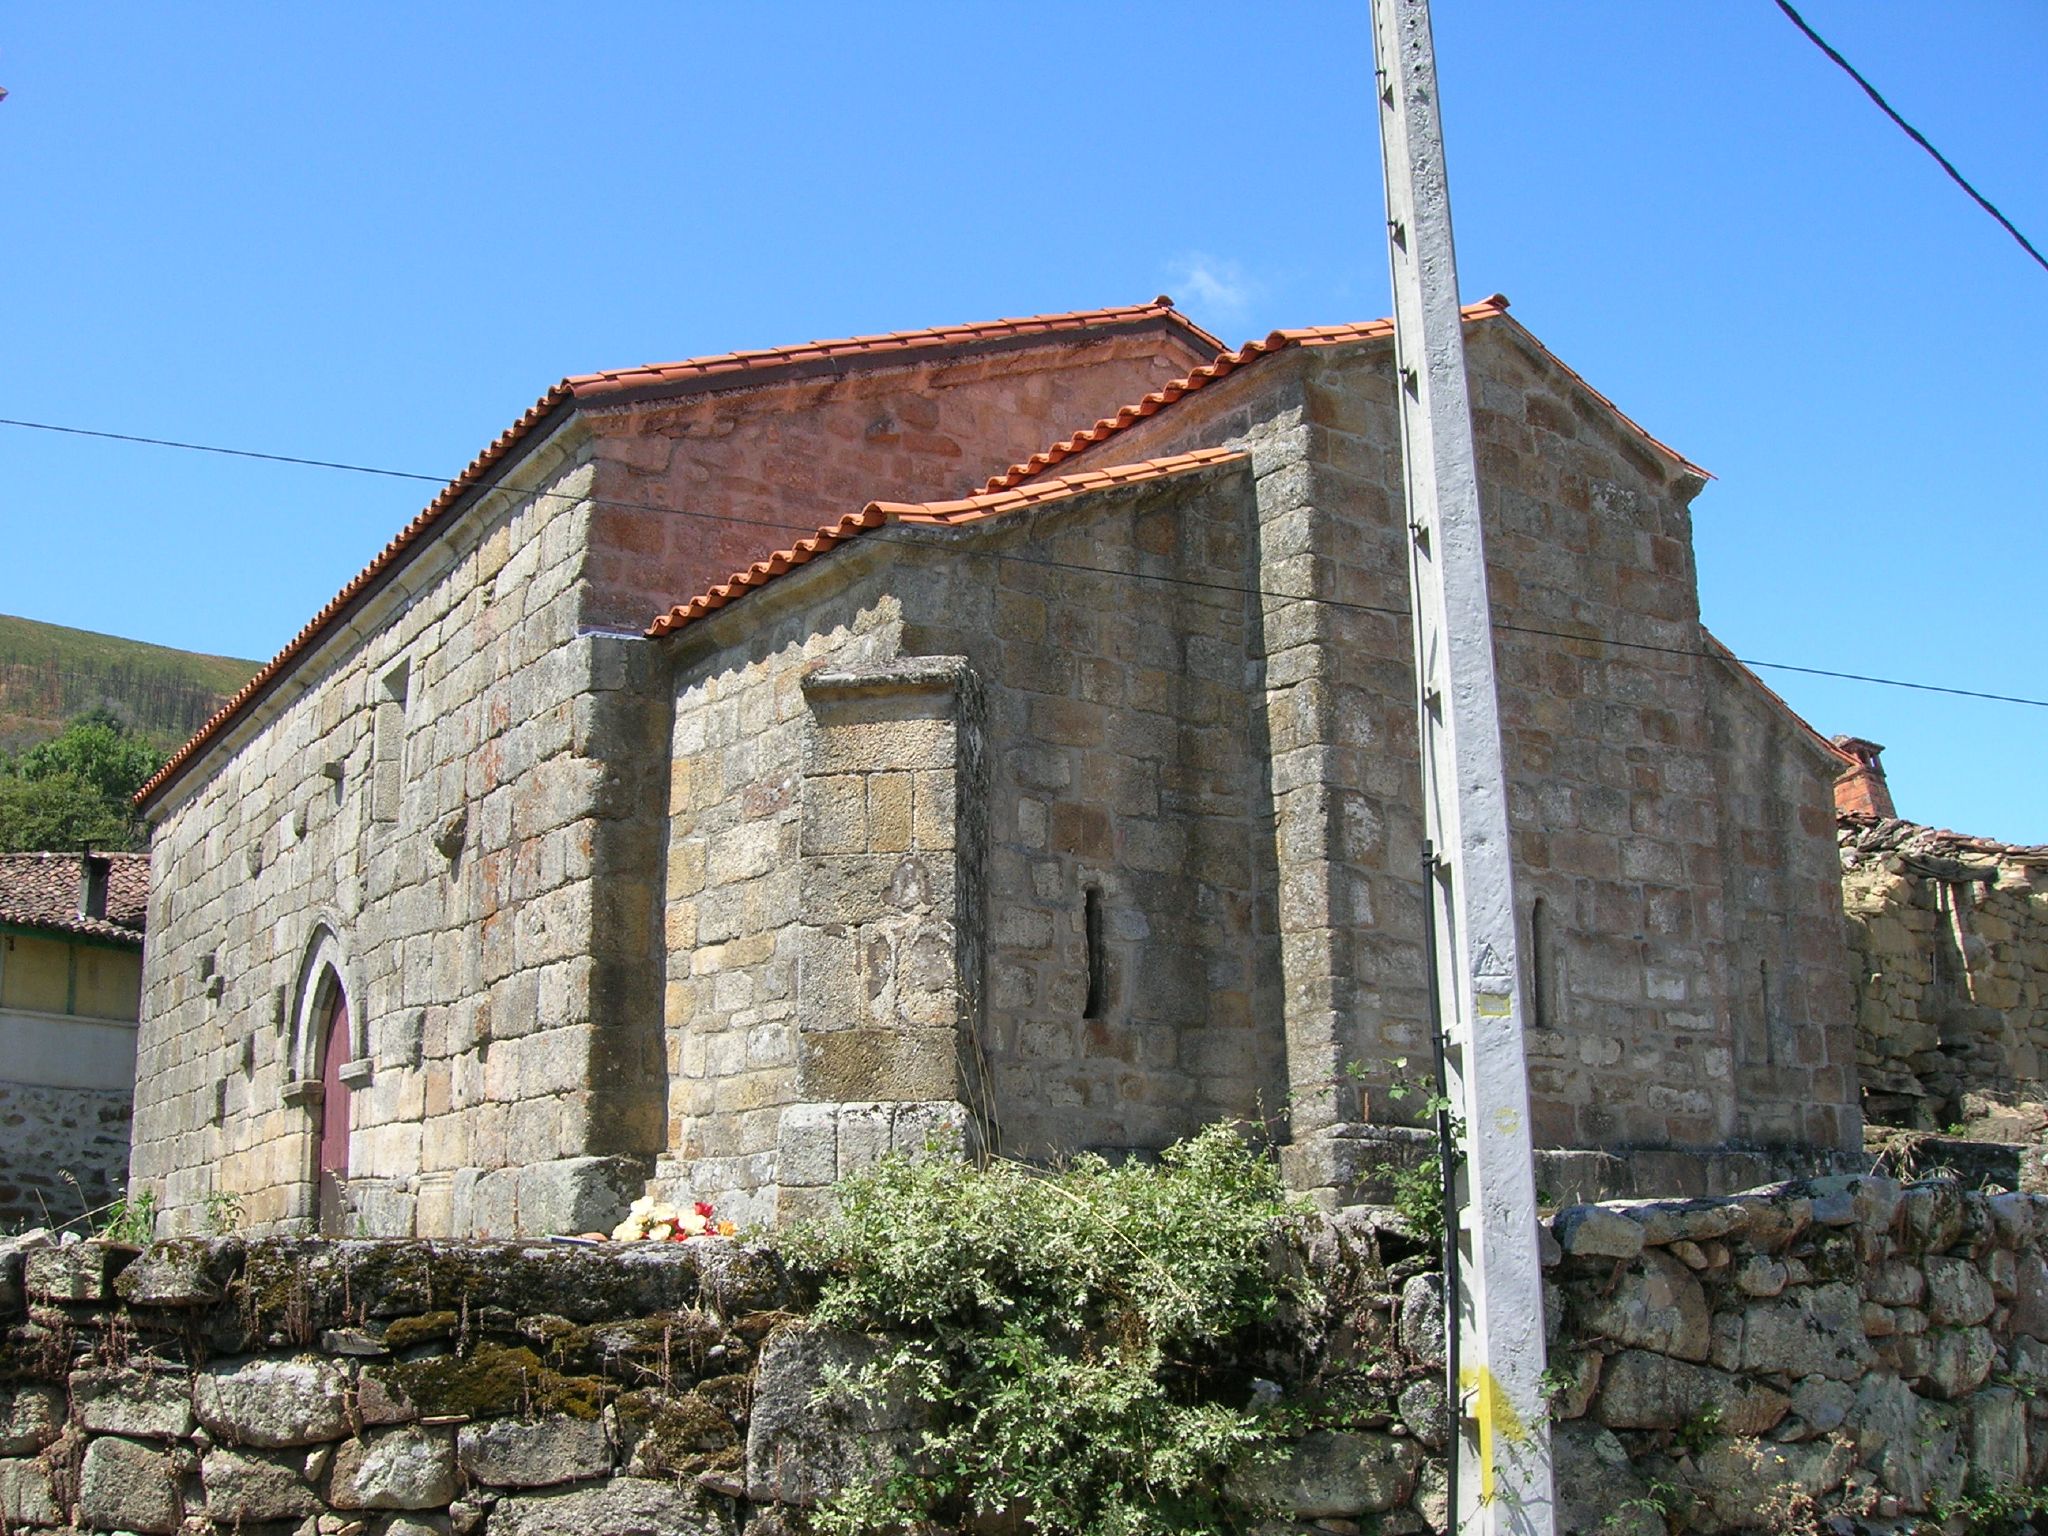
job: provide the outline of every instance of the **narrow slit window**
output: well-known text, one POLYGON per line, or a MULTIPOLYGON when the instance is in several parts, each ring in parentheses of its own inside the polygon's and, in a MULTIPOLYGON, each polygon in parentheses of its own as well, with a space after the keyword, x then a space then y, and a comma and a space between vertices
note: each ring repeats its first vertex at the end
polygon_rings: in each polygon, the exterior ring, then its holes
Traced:
POLYGON ((1768 959, 1759 959, 1758 964, 1758 1021, 1764 1048, 1765 1064, 1774 1064, 1775 1050, 1774 1034, 1771 1016, 1771 987, 1768 959))
POLYGON ((1554 1028, 1551 1001, 1551 983, 1552 971, 1550 922, 1544 897, 1537 897, 1531 910, 1530 979, 1532 1026, 1538 1029, 1554 1028))
POLYGON ((1099 887, 1089 886, 1084 891, 1084 933, 1087 969, 1087 986, 1084 1017, 1092 1021, 1103 1017, 1107 999, 1107 969, 1103 925, 1102 894, 1099 887))

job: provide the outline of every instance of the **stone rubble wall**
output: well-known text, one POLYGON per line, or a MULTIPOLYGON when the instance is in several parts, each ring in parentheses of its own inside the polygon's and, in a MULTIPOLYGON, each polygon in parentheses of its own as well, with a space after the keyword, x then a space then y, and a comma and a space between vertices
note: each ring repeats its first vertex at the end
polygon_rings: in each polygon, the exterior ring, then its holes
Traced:
POLYGON ((126 1187, 132 1098, 128 1092, 18 1083, 0 1077, 0 1232, 69 1219, 113 1200, 126 1187))
POLYGON ((739 1505, 776 1475, 773 1458, 749 1450, 754 1365, 789 1296, 772 1256, 718 1240, 598 1253, 543 1244, 224 1239, 163 1241, 143 1251, 93 1241, 68 1247, 0 1245, 0 1529, 192 1533, 437 1536, 734 1532, 739 1505))
MULTIPOLYGON (((0 1243, 0 1528, 271 1536, 509 1536, 573 1530, 588 1536, 785 1530, 787 1516, 888 1469, 915 1444, 918 1404, 904 1397, 852 1403, 820 1390, 874 1358, 877 1341, 807 1329, 803 1294, 770 1251, 719 1239, 606 1248, 514 1243, 229 1239, 164 1241, 142 1251, 100 1243, 0 1243)), ((1560 1531, 1566 1536, 1717 1536, 1804 1528, 1832 1515, 1899 1532, 1961 1500, 2048 1486, 2048 1198, 1970 1191, 1955 1183, 1844 1176, 1774 1186, 1719 1200, 1614 1202, 1565 1208, 1543 1236, 1560 1531)), ((1301 1405, 1311 1427, 1242 1488, 1278 1515, 1273 1536, 1359 1532, 1411 1536, 1443 1529, 1442 1287, 1413 1240, 1382 1215, 1357 1209, 1314 1224, 1282 1260, 1305 1267, 1311 1295, 1268 1344, 1263 1390, 1301 1405)))
POLYGON ((1968 1118, 1964 1095, 1979 1094, 1998 1102, 2048 1100, 2048 849, 2025 849, 1940 834, 1904 822, 1845 819, 1840 830, 1843 896, 1856 1005, 1860 1071, 1872 1120, 1931 1131, 1968 1118))
POLYGON ((1557 1476, 1566 1515, 1559 1529, 1656 1536, 1666 1529, 1717 1533, 1801 1529, 1802 1511, 1853 1517, 1872 1529, 1986 1495, 2048 1484, 2048 1199, 2024 1193, 1986 1194, 1943 1179, 1904 1185, 1878 1176, 1841 1176, 1776 1186, 1721 1200, 1616 1203, 1568 1208, 1557 1216, 1548 1267, 1557 1476))

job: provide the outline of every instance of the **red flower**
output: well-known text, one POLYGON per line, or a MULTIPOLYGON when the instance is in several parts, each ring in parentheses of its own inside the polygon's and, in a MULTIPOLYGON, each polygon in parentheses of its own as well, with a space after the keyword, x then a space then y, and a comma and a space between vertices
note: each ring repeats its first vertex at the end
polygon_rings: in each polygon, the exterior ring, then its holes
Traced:
POLYGON ((693 1208, 698 1215, 709 1221, 714 1216, 714 1209, 711 1204, 700 1200, 695 1202, 693 1208))

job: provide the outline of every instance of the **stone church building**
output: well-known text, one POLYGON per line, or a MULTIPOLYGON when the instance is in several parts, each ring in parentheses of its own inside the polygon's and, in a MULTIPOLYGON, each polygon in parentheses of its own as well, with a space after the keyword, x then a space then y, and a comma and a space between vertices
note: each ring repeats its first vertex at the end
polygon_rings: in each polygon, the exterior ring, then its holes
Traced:
MULTIPOLYGON (((1340 1197, 1386 1154, 1403 1060, 1425 1062, 1414 709, 1391 326, 1383 322, 1277 333, 1230 352, 1159 300, 1149 305, 830 342, 571 378, 554 387, 380 553, 143 791, 153 855, 132 1175, 188 1231, 213 1190, 238 1194, 250 1224, 383 1234, 531 1233, 608 1227, 643 1188, 710 1199, 739 1220, 774 1221, 881 1151, 942 1137, 1020 1157, 1151 1151, 1221 1115, 1263 1122, 1298 1187, 1340 1197)), ((1531 1100, 1551 1179, 1587 1192, 1724 1188, 1857 1147, 1860 1132, 1831 791, 1841 760, 1701 629, 1688 507, 1706 476, 1581 380, 1492 299, 1465 311, 1529 979, 1531 1100)))

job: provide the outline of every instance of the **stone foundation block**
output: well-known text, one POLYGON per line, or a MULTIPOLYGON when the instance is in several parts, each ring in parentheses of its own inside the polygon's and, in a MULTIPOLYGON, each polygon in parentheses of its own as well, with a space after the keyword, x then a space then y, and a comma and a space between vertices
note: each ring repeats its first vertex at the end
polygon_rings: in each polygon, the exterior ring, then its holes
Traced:
POLYGON ((71 1400, 80 1422, 88 1431, 144 1438, 178 1439, 190 1433, 194 1421, 191 1400, 191 1383, 183 1371, 147 1376, 131 1369, 96 1369, 73 1372, 69 1379, 71 1400))
POLYGON ((469 1179, 457 1176, 452 1195, 452 1220, 456 1231, 497 1237, 554 1235, 611 1230, 642 1191, 651 1170, 648 1161, 627 1157, 586 1157, 556 1160, 526 1167, 482 1172, 469 1179))
POLYGON ((0 1460, 0 1519, 10 1527, 54 1527, 64 1523, 64 1516, 58 1506, 48 1467, 40 1460, 0 1460))
POLYGON ((1282 1462, 1249 1476, 1243 1491, 1258 1503, 1268 1503, 1306 1520, 1346 1519, 1392 1511, 1406 1502, 1414 1491, 1422 1460, 1422 1447, 1413 1439, 1375 1433, 1316 1431, 1291 1444, 1282 1462))
POLYGON ((94 1439, 86 1449, 80 1472, 79 1502, 83 1523, 95 1529, 143 1533, 147 1536, 166 1536, 177 1528, 180 1514, 173 1457, 160 1446, 109 1436, 94 1439))
POLYGON ((208 1365, 194 1380, 194 1405, 198 1419, 217 1441, 273 1449, 338 1440, 350 1433, 344 1405, 348 1378, 342 1367, 325 1360, 306 1358, 282 1361, 265 1360, 208 1365))
POLYGON ((457 1487, 454 1431, 408 1424, 395 1429, 368 1432, 360 1439, 350 1439, 335 1449, 327 1501, 336 1509, 383 1509, 414 1510, 436 1508, 453 1500, 457 1487))
POLYGON ((611 1470, 611 1450, 603 1425, 595 1420, 580 1420, 559 1414, 530 1423, 506 1420, 460 1427, 456 1453, 461 1471, 475 1482, 510 1488, 538 1488, 604 1475, 611 1470))
POLYGON ((1706 1366, 1690 1364, 1641 1350, 1622 1350, 1608 1359, 1602 1371, 1596 1413, 1600 1422, 1613 1429, 1675 1429, 1710 1412, 1722 1433, 1747 1436, 1764 1435, 1782 1420, 1792 1404, 1784 1394, 1706 1366))
POLYGON ((505 1495, 496 1502, 487 1518, 490 1536, 660 1536, 731 1536, 732 1519, 692 1488, 664 1481, 619 1476, 608 1482, 569 1490, 505 1495))
POLYGON ((217 1525, 238 1526, 245 1522, 297 1519, 323 1512, 322 1501, 305 1476, 306 1451, 260 1452, 224 1448, 211 1449, 204 1457, 201 1472, 208 1518, 217 1525))
POLYGON ((223 1298, 227 1281, 239 1266, 243 1244, 237 1237, 210 1241, 186 1239, 152 1244, 131 1264, 121 1271, 114 1283, 116 1293, 131 1304, 165 1307, 192 1307, 212 1305, 223 1298))
POLYGON ((63 1395, 52 1387, 29 1383, 0 1386, 0 1457, 33 1456, 57 1438, 65 1421, 66 1411, 63 1395))
POLYGON ((746 1465, 748 1497, 758 1503, 786 1503, 808 1508, 848 1488, 885 1481, 914 1443, 919 1411, 907 1385, 885 1384, 872 1400, 830 1385, 871 1366, 889 1346, 889 1340, 791 1327, 771 1336, 760 1357, 748 1436, 746 1465))
POLYGON ((24 1288, 29 1297, 37 1300, 63 1302, 87 1302, 108 1300, 112 1280, 135 1255, 135 1250, 101 1242, 87 1241, 63 1247, 39 1248, 28 1253, 24 1269, 24 1288))
POLYGON ((778 1129, 778 1182, 787 1189, 819 1189, 857 1172, 891 1152, 917 1156, 935 1149, 942 1155, 958 1156, 969 1146, 971 1133, 968 1112, 953 1100, 803 1103, 783 1110, 778 1129))

